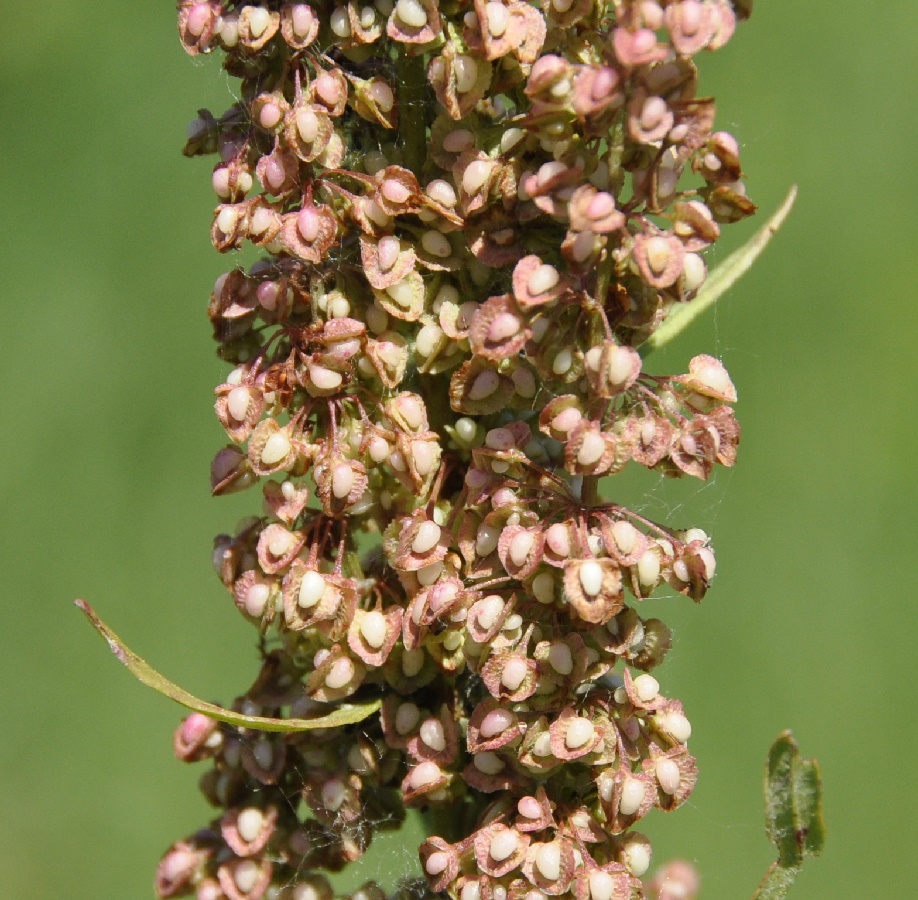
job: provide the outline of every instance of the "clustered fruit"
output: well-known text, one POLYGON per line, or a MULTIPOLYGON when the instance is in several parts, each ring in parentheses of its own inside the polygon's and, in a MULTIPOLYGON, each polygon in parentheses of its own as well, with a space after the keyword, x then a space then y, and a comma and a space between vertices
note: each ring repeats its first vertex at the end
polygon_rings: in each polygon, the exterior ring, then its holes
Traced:
MULTIPOLYGON (((166 851, 156 874, 158 897, 194 894, 201 900, 327 900, 333 893, 327 874, 362 856, 377 828, 399 827, 408 806, 428 816, 436 832, 419 849, 424 878, 395 888, 394 898, 435 892, 459 900, 626 900, 643 896, 652 847, 634 827, 654 809, 673 810, 687 799, 697 779, 688 718, 652 675, 672 643, 667 626, 636 611, 661 586, 700 601, 716 570, 709 538, 701 529, 675 530, 602 498, 597 484, 632 462, 672 476, 709 477, 715 464, 733 466, 739 437, 731 378, 717 358, 696 355, 687 374, 665 377, 643 372, 640 346, 677 306, 691 302, 706 280, 705 254, 725 225, 751 214, 733 136, 713 130, 714 101, 698 96, 694 54, 725 45, 749 5, 725 0, 351 0, 347 4, 181 0, 178 32, 189 55, 224 50, 226 71, 241 80, 238 102, 219 118, 202 109, 190 128, 186 155, 217 154, 212 242, 221 253, 255 244, 263 258, 218 278, 208 307, 220 356, 234 368, 216 390, 216 413, 230 440, 211 465, 215 495, 259 486, 264 511, 216 540, 214 564, 238 611, 259 630, 263 668, 235 709, 256 716, 311 718, 343 705, 380 701, 382 708, 357 724, 284 734, 232 728, 194 712, 175 733, 175 753, 185 761, 212 760, 201 789, 220 813, 210 825, 166 851)), ((383 900, 387 894, 372 881, 352 897, 383 900)))

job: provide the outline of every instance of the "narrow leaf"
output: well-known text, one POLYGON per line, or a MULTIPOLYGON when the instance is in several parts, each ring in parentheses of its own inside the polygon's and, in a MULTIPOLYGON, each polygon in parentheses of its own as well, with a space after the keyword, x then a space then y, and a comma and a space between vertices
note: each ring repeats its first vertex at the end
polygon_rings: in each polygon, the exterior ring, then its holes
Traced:
POLYGON ((693 300, 674 306, 668 317, 652 335, 638 348, 643 357, 668 344, 691 325, 695 320, 714 305, 752 265, 784 223, 792 208, 797 195, 797 187, 793 185, 778 210, 748 242, 728 256, 721 265, 711 271, 703 286, 693 300))
POLYGON ((822 808, 822 794, 820 770, 817 761, 803 759, 791 733, 787 731, 779 736, 770 749, 765 775, 766 830, 770 840, 778 849, 779 859, 769 868, 753 900, 782 900, 787 894, 805 860, 821 853, 825 839, 825 825, 822 808))
POLYGON ((359 722, 367 718, 380 708, 381 703, 378 699, 366 703, 340 706, 327 715, 311 719, 290 718, 286 719, 245 715, 199 699, 166 678, 130 649, 120 639, 97 615, 89 603, 79 599, 73 602, 83 613, 99 634, 103 637, 114 654, 132 673, 141 682, 185 707, 231 725, 269 732, 296 732, 322 728, 338 727, 359 722))

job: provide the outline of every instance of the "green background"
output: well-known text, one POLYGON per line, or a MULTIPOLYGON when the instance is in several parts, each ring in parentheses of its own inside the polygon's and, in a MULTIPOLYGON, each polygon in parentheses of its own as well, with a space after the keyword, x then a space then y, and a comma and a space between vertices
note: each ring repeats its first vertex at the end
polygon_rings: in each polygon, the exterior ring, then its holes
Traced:
MULTIPOLYGON (((212 575, 211 536, 232 526, 257 497, 208 498, 207 473, 212 452, 225 440, 211 411, 212 389, 225 369, 213 357, 205 309, 212 280, 228 263, 209 247, 210 162, 181 157, 185 126, 200 105, 222 111, 231 101, 227 80, 211 62, 190 61, 177 45, 172 2, 3 0, 0 39, 0 163, 5 174, 0 261, 4 340, 0 363, 5 428, 0 479, 3 621, 0 638, 0 896, 11 898, 146 898, 160 851, 207 820, 208 811, 195 788, 201 769, 173 762, 170 743, 179 710, 130 679, 69 604, 75 596, 87 597, 136 650, 200 696, 228 701, 256 670, 252 636, 212 575)), ((708 900, 749 897, 772 855, 762 830, 761 768, 769 742, 786 726, 823 765, 829 838, 826 854, 804 870, 792 897, 914 897, 915 705, 915 405, 915 53, 912 3, 763 2, 726 50, 701 58, 703 90, 719 98, 718 124, 740 138, 750 194, 768 214, 794 181, 801 187, 797 210, 765 255, 717 311, 652 363, 658 371, 683 371, 691 354, 711 351, 724 359, 739 389, 743 437, 739 465, 708 486, 663 482, 645 471, 626 477, 617 494, 676 525, 705 525, 714 535, 721 575, 703 605, 659 600, 656 606, 676 629, 676 644, 662 676, 665 691, 685 700, 702 777, 689 805, 669 818, 655 812, 646 823, 660 859, 677 854, 698 860, 708 900)), ((400 843, 364 868, 409 871, 412 852, 400 843)), ((756 227, 746 223, 732 229, 718 256, 756 227)))

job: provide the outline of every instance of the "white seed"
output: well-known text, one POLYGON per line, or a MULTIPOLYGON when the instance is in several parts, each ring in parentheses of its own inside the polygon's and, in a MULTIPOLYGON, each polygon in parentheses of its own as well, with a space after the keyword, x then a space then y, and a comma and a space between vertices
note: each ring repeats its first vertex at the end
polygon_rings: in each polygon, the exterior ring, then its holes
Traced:
POLYGON ((644 673, 634 679, 634 688, 637 695, 640 700, 645 703, 653 701, 658 695, 660 686, 656 678, 648 674, 644 673))
POLYGON ((483 524, 478 529, 476 535, 476 554, 481 557, 485 557, 491 554, 497 547, 500 535, 500 530, 494 526, 483 524))
POLYGON ((439 562, 432 563, 417 570, 416 575, 420 584, 425 587, 433 584, 438 580, 444 569, 443 562, 439 562))
POLYGON ((334 778, 324 783, 321 790, 322 805, 328 810, 335 812, 341 808, 347 798, 347 793, 344 785, 340 779, 334 778))
POLYGON ((459 649, 459 648, 463 643, 463 636, 460 632, 452 631, 446 633, 442 640, 442 647, 451 653, 459 649))
POLYGON ((475 194, 486 184, 490 177, 493 169, 493 163, 485 160, 473 160, 466 168, 463 173, 462 180, 462 185, 463 189, 467 194, 471 195, 475 194))
POLYGON ((516 832, 510 829, 501 829, 494 834, 491 839, 489 845, 489 854, 494 861, 498 862, 502 862, 511 857, 517 850, 519 843, 516 832))
POLYGON ((500 142, 500 149, 502 153, 507 153, 515 147, 525 137, 526 133, 522 128, 510 127, 503 132, 500 142))
POLYGON ((687 563, 682 559, 678 559, 673 565, 673 573, 680 581, 688 583, 690 579, 690 575, 687 563))
POLYGON ((345 7, 339 6, 332 11, 330 18, 330 28, 335 35, 340 38, 347 38, 351 36, 351 30, 349 17, 345 7))
POLYGON ((604 456, 606 449, 606 444, 604 439, 600 433, 594 432, 587 432, 584 437, 580 448, 577 455, 577 463, 582 466, 587 467, 596 464, 604 456))
POLYGON ((503 611, 505 605, 503 599, 497 595, 490 595, 475 604, 476 617, 479 627, 488 632, 494 626, 503 611))
POLYGON ((538 345, 542 340, 546 335, 551 324, 546 317, 536 320, 532 324, 532 338, 538 345))
POLYGON ((353 678, 355 674, 355 668, 351 660, 347 658, 340 658, 334 662, 325 679, 325 685, 332 690, 336 690, 345 687, 353 678))
POLYGON ((368 454, 373 462, 379 464, 385 461, 391 453, 392 449, 388 442, 383 438, 379 436, 374 436, 370 441, 368 445, 368 454))
POLYGON ((296 540, 290 532, 278 525, 278 529, 274 530, 268 542, 268 549, 271 555, 277 558, 281 557, 290 551, 296 540))
POLYGON ((554 602, 555 594, 555 584, 553 576, 547 572, 543 572, 536 576, 532 584, 532 592, 538 602, 547 605, 554 602))
POLYGON ((410 679, 415 676, 424 668, 425 655, 424 651, 420 649, 414 650, 405 650, 402 657, 401 666, 403 674, 410 679))
POLYGON ((437 764, 430 761, 426 761, 421 763, 411 771, 409 778, 409 782, 412 788, 417 790, 428 785, 436 782, 442 776, 442 772, 437 764))
POLYGON ((406 278, 390 286, 386 289, 386 293, 401 307, 405 309, 410 308, 415 297, 415 292, 407 276, 406 278))
POLYGON ((645 783, 637 779, 629 777, 624 780, 619 807, 619 812, 625 816, 629 816, 633 815, 640 809, 645 797, 645 783))
POLYGON ((438 719, 430 718, 423 722, 420 728, 420 737, 423 743, 433 750, 437 752, 443 751, 447 746, 445 732, 442 724, 438 719))
POLYGON ((575 750, 587 745, 593 739, 595 732, 594 726, 589 719, 581 717, 576 717, 569 721, 565 734, 565 744, 568 749, 575 750))
POLYGON ((560 847, 557 843, 553 842, 540 846, 536 853, 535 863, 542 877, 549 881, 555 881, 560 877, 561 871, 561 851, 560 847))
POLYGON ((496 371, 489 369, 485 369, 477 375, 470 388, 468 394, 470 400, 475 401, 486 399, 496 392, 500 383, 500 379, 496 371))
POLYGON ((320 390, 335 390, 343 383, 343 374, 316 364, 309 365, 309 377, 313 384, 320 390))
POLYGON ((637 545, 639 531, 627 521, 619 520, 613 524, 611 529, 613 538, 617 546, 623 555, 628 555, 632 553, 637 545))
POLYGON ((463 886, 460 895, 460 900, 480 900, 480 887, 477 881, 468 881, 463 886))
POLYGON ((484 718, 479 729, 480 736, 486 739, 492 738, 499 734, 501 734, 514 723, 515 717, 509 710, 499 708, 491 711, 484 718))
POLYGON ((524 660, 517 657, 513 657, 505 663, 501 672, 501 683, 506 689, 512 693, 519 689, 525 680, 529 670, 524 660))
POLYGON ((477 63, 473 57, 466 55, 461 55, 456 57, 453 64, 453 71, 455 76, 456 88, 458 93, 466 93, 474 87, 477 81, 478 75, 477 63))
POLYGON ((442 232, 435 230, 428 230, 423 233, 421 237, 421 247, 429 254, 442 259, 449 257, 452 253, 452 247, 448 239, 442 232))
POLYGON ((380 227, 387 227, 391 222, 391 217, 371 198, 365 198, 363 202, 363 209, 365 214, 373 223, 380 227))
POLYGON ((250 33, 256 39, 260 38, 265 32, 270 24, 270 12, 266 9, 262 7, 255 7, 249 6, 247 8, 249 12, 248 20, 250 33))
MULTIPOLYGON (((390 86, 384 82, 380 81, 374 81, 369 85, 368 92, 380 110, 384 113, 391 111, 394 105, 394 94, 390 86)), ((372 10, 369 10, 369 25, 363 25, 363 17, 360 24, 366 28, 373 24, 375 20, 375 15, 372 10)), ((368 10, 365 8, 364 13, 368 10)))
POLYGON ((434 548, 440 540, 442 531, 440 527, 433 521, 424 521, 420 526, 413 540, 411 547, 412 552, 421 555, 425 554, 434 548))
POLYGON ((407 201, 410 195, 410 190, 405 184, 394 178, 386 178, 381 187, 381 194, 390 202, 396 204, 401 204, 407 201))
POLYGON ((318 604, 322 598, 326 588, 326 582, 321 574, 312 570, 310 570, 304 573, 299 589, 297 602, 299 607, 306 609, 311 608, 318 604))
POLYGON ((685 254, 683 266, 682 280, 683 288, 686 292, 693 292, 700 288, 704 282, 706 277, 706 267, 702 257, 698 254, 689 252, 685 254))
POLYGON ((381 648, 385 644, 387 630, 385 617, 380 611, 374 610, 367 613, 362 617, 359 628, 362 636, 368 645, 375 649, 381 648))
POLYGON ((457 437, 465 443, 470 444, 475 438, 477 434, 477 424, 471 418, 463 417, 456 421, 455 426, 457 437))
POLYGON ((440 327, 432 323, 427 323, 418 331, 415 343, 415 347, 420 356, 427 357, 431 356, 440 345, 445 334, 440 327))
POLYGON ((229 170, 225 167, 220 167, 213 172, 212 179, 212 187, 215 193, 220 197, 224 199, 230 196, 229 177, 229 170))
POLYGON ((664 757, 657 760, 654 768, 655 776, 662 790, 667 794, 674 795, 680 786, 681 778, 681 774, 677 763, 671 759, 664 757))
POLYGON ((548 660, 552 667, 557 672, 562 675, 569 675, 573 670, 573 658, 570 647, 564 643, 557 642, 550 645, 548 655, 548 660))
POLYGON ((594 560, 588 560, 581 565, 579 572, 579 580, 583 590, 589 597, 594 597, 600 593, 603 583, 603 570, 599 563, 594 560))
POLYGON ((665 270, 670 260, 672 253, 669 243, 666 238, 659 236, 655 236, 648 239, 645 244, 645 248, 648 265, 652 271, 657 274, 662 274, 665 270))
POLYGON ((512 538, 509 548, 509 556, 511 561, 515 566, 520 567, 525 564, 535 543, 535 536, 530 532, 524 531, 518 533, 512 538))
POLYGON ((657 553, 648 549, 640 558, 637 565, 638 571, 638 578, 641 585, 645 587, 649 587, 657 583, 660 575, 660 560, 657 553))
POLYGON ((692 730, 691 725, 687 717, 682 714, 675 712, 669 712, 662 717, 659 722, 660 727, 679 743, 686 743, 691 736, 692 730))
POLYGON ((589 880, 589 887, 591 900, 611 900, 615 886, 614 880, 608 872, 601 870, 595 870, 590 873, 589 880))
POLYGON ((244 605, 247 613, 254 617, 262 616, 270 594, 270 589, 268 585, 264 584, 253 584, 246 592, 244 601, 244 605))
POLYGON ((488 29, 491 36, 495 38, 499 38, 505 34, 510 20, 510 13, 506 6, 498 0, 491 0, 486 6, 488 29))
POLYGON ((259 880, 260 870, 258 865, 253 860, 243 860, 237 864, 233 870, 233 880, 238 890, 243 894, 247 894, 255 888, 259 880))
MULTIPOLYGON (((310 144, 315 140, 318 133, 319 125, 319 119, 315 112, 310 108, 306 107, 298 110, 295 115, 296 129, 304 143, 310 144)), ((309 239, 304 233, 305 240, 315 240, 315 235, 309 239)))
POLYGON ((513 373, 511 377, 514 385, 515 392, 525 399, 531 399, 537 394, 537 385, 535 377, 532 371, 527 368, 517 368, 513 373))
POLYGON ((489 752, 483 752, 475 755, 473 761, 476 768, 484 774, 493 775, 497 775, 505 768, 505 764, 495 753, 489 752))
POLYGON ((558 556, 564 558, 571 553, 570 533, 567 527, 561 523, 555 523, 546 531, 546 542, 549 548, 558 556))
POLYGON ((542 264, 532 272, 527 282, 527 289, 529 293, 535 296, 546 292, 554 288, 560 282, 560 276, 557 269, 553 266, 548 264, 542 264))
POLYGON ((550 734, 546 731, 538 735, 533 744, 533 755, 544 758, 552 755, 550 734))
POLYGON ((250 843, 256 839, 261 832, 265 821, 265 817, 261 810, 256 807, 248 807, 239 814, 237 819, 236 826, 239 835, 245 842, 250 843))
POLYGON ((419 29, 424 27, 428 22, 428 18, 427 13, 419 0, 398 0, 395 9, 395 13, 398 19, 403 23, 411 28, 419 29))
POLYGON ((449 855, 442 851, 437 851, 429 856, 425 863, 425 870, 428 875, 435 876, 445 871, 449 863, 449 855))
POLYGON ((332 492, 335 498, 340 500, 346 498, 350 494, 354 484, 355 478, 354 470, 350 466, 345 463, 339 463, 334 467, 332 475, 332 492))
POLYGON ((387 272, 391 270, 398 260, 401 249, 401 244, 399 239, 394 236, 384 236, 379 242, 377 250, 377 258, 379 267, 383 272, 387 272))
POLYGON ((567 347, 557 353, 552 363, 552 369, 553 373, 559 376, 565 375, 571 368, 573 364, 573 354, 567 347))
POLYGON ((225 235, 230 235, 234 231, 240 215, 239 211, 233 206, 228 206, 221 210, 217 217, 216 223, 220 232, 225 235))
POLYGON ((571 250, 574 260, 578 263, 582 264, 593 254, 597 246, 597 235, 590 231, 583 231, 578 234, 574 240, 571 250))
POLYGON ((449 153, 461 153, 475 145, 475 140, 474 135, 467 129, 455 129, 443 137, 443 148, 449 153))
POLYGON ((442 179, 435 179, 428 184, 426 191, 429 197, 437 203, 445 207, 450 208, 454 207, 457 202, 457 197, 454 189, 450 183, 442 179))
POLYGON ((505 312, 498 315, 490 324, 488 328, 487 337, 488 341, 492 343, 499 343, 506 340, 511 337, 515 336, 520 330, 521 324, 519 317, 509 312, 505 312))
POLYGON ((651 859, 651 845, 643 839, 639 839, 627 842, 620 855, 620 860, 634 876, 640 877, 646 873, 649 868, 651 859))
POLYGON ((297 4, 291 8, 291 23, 293 32, 296 37, 301 40, 305 38, 309 33, 315 20, 314 16, 310 7, 304 4, 297 4))
POLYGON ((705 567, 705 577, 709 582, 713 577, 716 570, 716 561, 712 550, 707 547, 703 547, 697 552, 705 567))
POLYGON ((634 354, 626 348, 618 346, 613 349, 609 356, 607 367, 607 373, 610 384, 615 385, 624 385, 632 378, 634 354))
POLYGON ((397 733, 403 736, 413 731, 417 725, 420 719, 420 712, 417 706, 409 701, 400 705, 396 711, 395 722, 395 729, 397 733))

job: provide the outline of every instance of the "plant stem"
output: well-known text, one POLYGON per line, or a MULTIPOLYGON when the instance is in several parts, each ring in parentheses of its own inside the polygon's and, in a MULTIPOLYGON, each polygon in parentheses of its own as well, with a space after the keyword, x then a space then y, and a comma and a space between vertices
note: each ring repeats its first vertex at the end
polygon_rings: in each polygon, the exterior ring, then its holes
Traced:
POLYGON ((427 88, 427 77, 422 55, 413 56, 406 53, 399 56, 397 63, 399 78, 401 84, 399 118, 399 136, 403 151, 403 165, 419 176, 424 166, 427 131, 424 113, 427 88))

